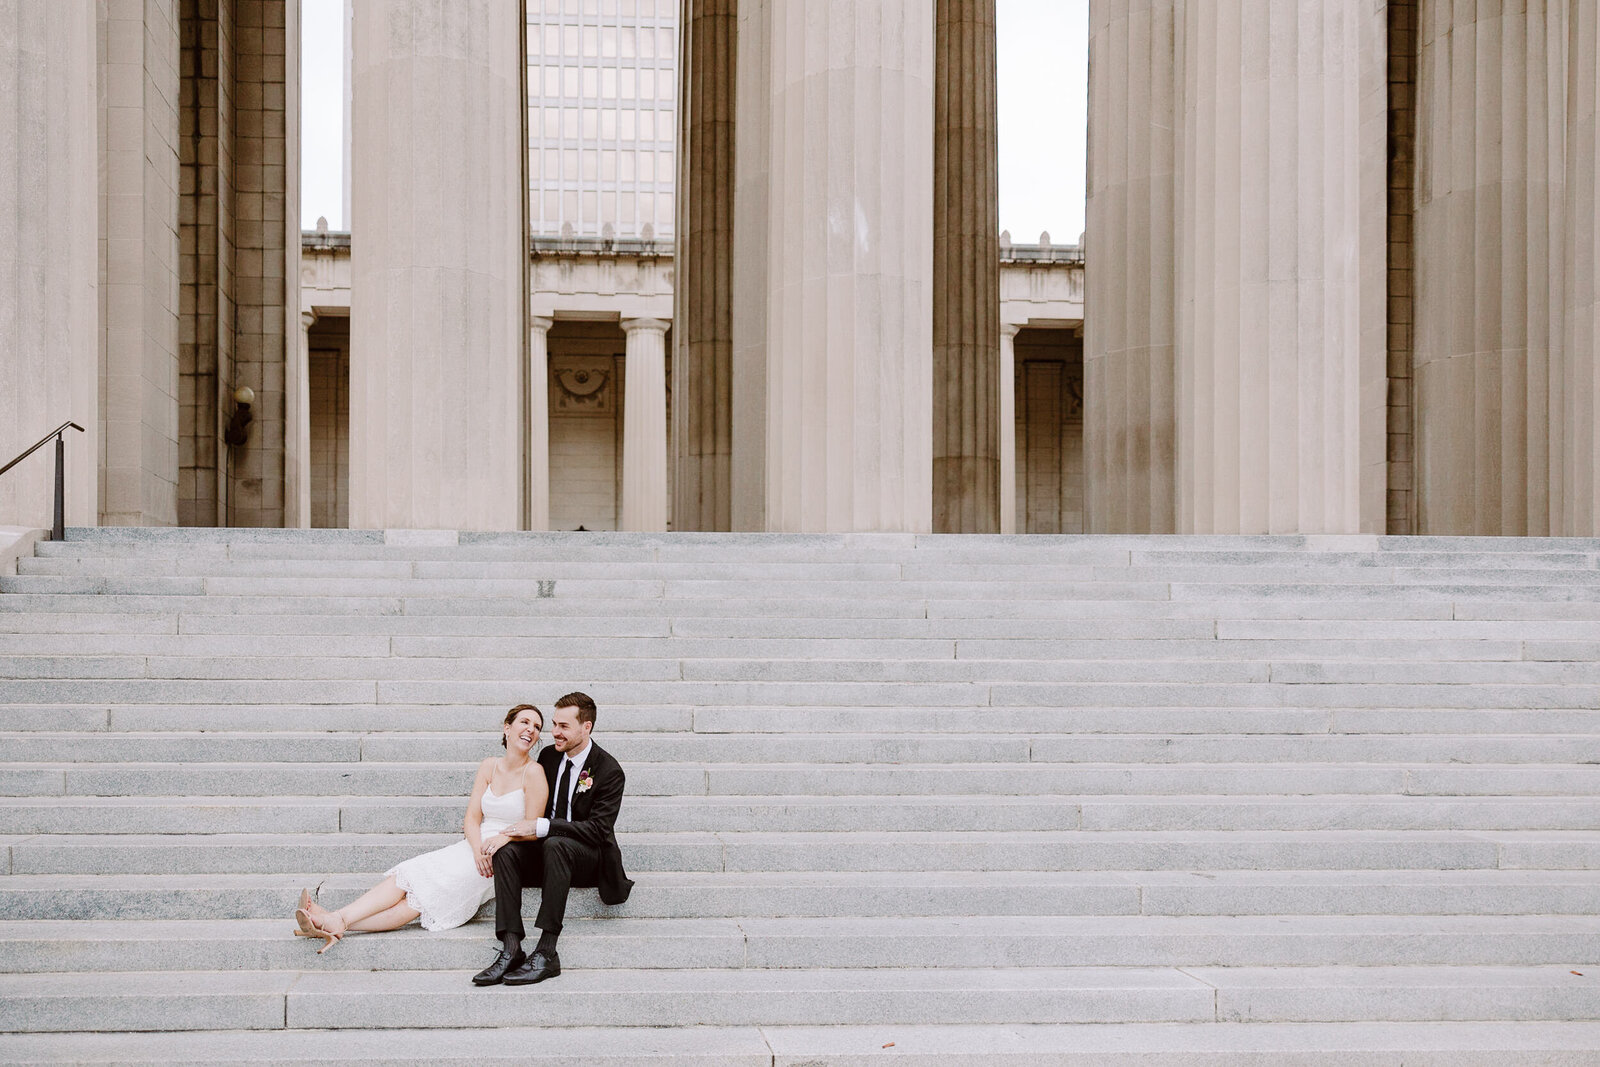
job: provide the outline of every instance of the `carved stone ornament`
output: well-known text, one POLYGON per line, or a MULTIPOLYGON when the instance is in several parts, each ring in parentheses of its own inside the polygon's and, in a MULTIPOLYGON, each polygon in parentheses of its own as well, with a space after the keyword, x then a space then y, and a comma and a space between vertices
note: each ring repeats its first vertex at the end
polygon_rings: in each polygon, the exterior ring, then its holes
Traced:
POLYGON ((592 357, 568 357, 552 364, 551 375, 555 388, 553 392, 556 411, 571 414, 611 414, 614 409, 615 389, 610 388, 613 362, 610 356, 592 357))

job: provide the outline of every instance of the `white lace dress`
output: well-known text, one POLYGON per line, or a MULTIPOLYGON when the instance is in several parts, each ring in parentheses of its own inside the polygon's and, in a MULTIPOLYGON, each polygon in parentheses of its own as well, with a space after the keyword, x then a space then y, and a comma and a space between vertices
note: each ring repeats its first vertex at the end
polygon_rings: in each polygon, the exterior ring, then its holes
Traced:
MULTIPOLYGON (((450 929, 466 923, 494 893, 494 881, 478 874, 470 843, 464 837, 451 845, 404 861, 385 873, 395 875, 397 887, 405 892, 408 905, 419 912, 421 925, 429 931, 450 929)), ((480 839, 485 841, 524 816, 524 790, 520 788, 500 797, 486 787, 481 803, 483 814, 480 839)))

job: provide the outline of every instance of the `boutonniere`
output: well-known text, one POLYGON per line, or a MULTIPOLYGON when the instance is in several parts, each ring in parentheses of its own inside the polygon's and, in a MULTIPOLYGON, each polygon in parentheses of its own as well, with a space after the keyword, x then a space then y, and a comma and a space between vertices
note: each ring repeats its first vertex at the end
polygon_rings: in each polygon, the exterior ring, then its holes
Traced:
POLYGON ((580 773, 576 787, 576 792, 581 793, 588 791, 593 785, 592 776, 587 768, 580 773))

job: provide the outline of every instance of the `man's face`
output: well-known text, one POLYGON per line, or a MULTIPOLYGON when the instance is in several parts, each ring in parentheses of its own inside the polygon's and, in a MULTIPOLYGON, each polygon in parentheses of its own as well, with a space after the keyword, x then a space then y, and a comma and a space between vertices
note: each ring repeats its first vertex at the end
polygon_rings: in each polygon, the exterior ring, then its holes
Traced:
POLYGON ((576 708, 565 707, 554 710, 550 725, 552 741, 556 750, 564 754, 576 753, 584 748, 588 741, 593 723, 579 723, 576 708))

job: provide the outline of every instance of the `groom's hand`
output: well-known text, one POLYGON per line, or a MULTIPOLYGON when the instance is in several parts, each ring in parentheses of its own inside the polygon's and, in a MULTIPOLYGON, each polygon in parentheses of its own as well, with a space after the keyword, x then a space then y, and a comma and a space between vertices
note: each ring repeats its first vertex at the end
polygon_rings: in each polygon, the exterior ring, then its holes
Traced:
POLYGON ((525 819, 507 827, 502 832, 507 838, 515 839, 536 837, 537 820, 525 819))

